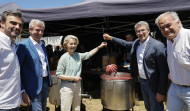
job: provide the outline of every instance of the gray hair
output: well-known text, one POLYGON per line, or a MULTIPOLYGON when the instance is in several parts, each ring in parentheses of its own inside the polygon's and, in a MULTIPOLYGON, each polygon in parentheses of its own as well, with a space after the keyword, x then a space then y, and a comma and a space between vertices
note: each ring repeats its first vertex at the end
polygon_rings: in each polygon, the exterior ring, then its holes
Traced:
POLYGON ((36 19, 32 19, 29 24, 29 28, 32 29, 34 28, 34 24, 38 24, 39 26, 39 24, 43 26, 45 30, 45 25, 44 21, 43 21, 36 19))
MULTIPOLYGON (((158 16, 155 21, 155 23, 159 28, 158 24, 159 20, 163 17, 167 15, 171 15, 171 16, 175 22, 176 22, 180 21, 181 22, 178 15, 177 13, 172 11, 167 11, 169 12, 166 12, 158 16)), ((180 26, 182 27, 182 23, 180 26)))
POLYGON ((65 50, 67 50, 66 46, 68 43, 70 39, 72 39, 76 40, 78 46, 79 42, 79 41, 77 37, 73 35, 67 35, 64 39, 63 46, 65 50))
POLYGON ((135 32, 136 30, 136 28, 142 25, 146 25, 146 27, 149 31, 149 24, 145 21, 139 21, 139 22, 135 24, 134 29, 135 27, 135 32))
POLYGON ((23 16, 21 12, 17 10, 7 10, 3 12, 0 18, 0 21, 6 22, 7 18, 7 16, 11 15, 16 16, 22 19, 23 24, 24 23, 23 16))

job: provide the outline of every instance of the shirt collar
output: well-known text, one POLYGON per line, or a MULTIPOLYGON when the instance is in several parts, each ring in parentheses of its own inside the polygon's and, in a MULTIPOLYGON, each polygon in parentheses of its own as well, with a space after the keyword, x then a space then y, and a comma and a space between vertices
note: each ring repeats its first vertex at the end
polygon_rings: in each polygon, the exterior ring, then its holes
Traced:
POLYGON ((181 35, 184 28, 181 28, 177 35, 173 40, 175 42, 179 40, 180 36, 181 35))
POLYGON ((31 36, 29 37, 34 45, 40 45, 41 47, 42 43, 40 39, 39 43, 37 42, 36 42, 31 36))
MULTIPOLYGON (((7 35, 0 31, 1 39, 3 40, 11 46, 11 41, 10 37, 7 36, 7 35)), ((12 40, 12 43, 15 43, 15 40, 12 40)))
POLYGON ((15 45, 15 40, 12 40, 11 42, 11 46, 15 45))
POLYGON ((149 40, 149 35, 147 38, 143 43, 140 41, 140 46, 141 44, 144 48, 146 46, 149 40))

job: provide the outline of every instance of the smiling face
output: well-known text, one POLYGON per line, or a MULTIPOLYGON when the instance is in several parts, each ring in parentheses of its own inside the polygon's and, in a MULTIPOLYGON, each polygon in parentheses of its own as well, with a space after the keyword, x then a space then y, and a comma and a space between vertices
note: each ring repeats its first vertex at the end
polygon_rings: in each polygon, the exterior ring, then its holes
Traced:
POLYGON ((5 22, 1 21, 1 28, 2 32, 6 34, 6 35, 10 37, 11 40, 15 39, 22 31, 22 29, 23 23, 21 18, 17 16, 9 15, 8 14, 6 21, 5 22))
POLYGON ((33 39, 37 42, 39 42, 44 33, 44 26, 42 24, 38 24, 34 23, 33 26, 33 28, 29 28, 30 34, 33 39))
POLYGON ((145 24, 143 24, 136 27, 136 34, 138 38, 139 38, 142 43, 145 41, 146 41, 147 37, 148 38, 150 32, 149 28, 148 30, 145 24))
POLYGON ((181 28, 181 24, 179 20, 176 22, 171 15, 166 15, 162 17, 158 22, 158 26, 163 36, 172 41, 173 41, 173 40, 177 35, 181 28))
POLYGON ((77 40, 75 39, 70 39, 66 45, 67 51, 70 55, 73 55, 77 47, 77 40))

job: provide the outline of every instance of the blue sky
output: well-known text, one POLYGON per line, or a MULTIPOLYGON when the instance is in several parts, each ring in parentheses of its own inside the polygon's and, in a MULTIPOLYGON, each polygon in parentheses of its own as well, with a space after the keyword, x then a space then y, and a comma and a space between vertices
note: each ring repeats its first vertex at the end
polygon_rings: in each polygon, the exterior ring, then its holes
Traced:
POLYGON ((14 2, 19 6, 22 8, 26 9, 30 9, 43 8, 58 7, 66 6, 69 5, 77 3, 84 1, 85 0, 0 0, 0 4, 6 4, 4 3, 14 2))

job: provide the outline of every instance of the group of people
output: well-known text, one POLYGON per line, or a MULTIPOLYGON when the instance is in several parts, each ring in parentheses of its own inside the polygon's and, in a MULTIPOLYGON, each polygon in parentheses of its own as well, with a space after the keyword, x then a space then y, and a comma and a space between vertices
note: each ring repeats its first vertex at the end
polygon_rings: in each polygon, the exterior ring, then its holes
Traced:
MULTIPOLYGON (((45 28, 45 24, 43 21, 36 19, 32 19, 29 24, 29 30, 30 36, 25 40, 15 45, 15 38, 20 34, 21 34, 24 22, 23 17, 21 12, 17 10, 7 10, 2 13, 0 20, 0 66, 0 111, 19 111, 19 107, 22 101, 28 105, 31 111, 46 111, 46 107, 48 92, 52 86, 52 82, 50 72, 50 68, 48 62, 48 55, 44 43, 40 40, 44 33, 45 28)), ((66 98, 68 95, 71 98, 73 93, 76 95, 74 97, 76 101, 75 106, 77 107, 72 110, 80 110, 80 86, 80 82, 82 78, 80 78, 81 68, 81 61, 89 58, 95 54, 98 50, 107 45, 107 42, 102 42, 102 44, 97 47, 89 52, 85 53, 75 53, 75 51, 79 42, 77 37, 72 35, 68 35, 65 39, 63 45, 67 52, 62 56, 58 66, 57 74, 61 74, 57 76, 63 80, 67 80, 68 84, 64 84, 69 87, 71 85, 70 83, 76 83, 77 88, 73 89, 74 91, 71 95, 69 95, 70 90, 67 90, 67 93, 63 93, 66 91, 63 84, 62 88, 60 92, 62 100, 62 106, 65 106, 60 110, 66 111, 70 111, 69 103, 72 104, 72 99, 70 99, 66 98), (74 89, 78 89, 77 91, 76 93, 74 89), (62 76, 64 72, 65 76, 62 76)))
POLYGON ((150 35, 150 31, 148 23, 145 21, 141 21, 135 24, 134 28, 138 38, 133 42, 128 42, 124 40, 111 36, 108 34, 104 34, 103 37, 106 40, 110 40, 115 43, 119 44, 125 47, 131 47, 130 53, 131 55, 130 68, 130 72, 133 77, 135 76, 139 78, 142 93, 145 105, 146 111, 163 111, 164 109, 163 101, 166 99, 166 93, 167 95, 167 104, 166 111, 183 111, 185 107, 188 107, 188 110, 190 110, 190 80, 189 82, 190 74, 190 29, 184 29, 180 20, 176 12, 165 12, 157 17, 155 21, 156 24, 160 30, 163 36, 167 38, 167 49, 164 44, 157 40, 153 39, 150 35), (172 81, 168 91, 167 89, 168 83, 168 78, 172 81))
POLYGON ((30 37, 24 41, 20 43, 15 46, 15 38, 21 33, 24 22, 21 12, 16 10, 9 10, 3 12, 1 16, 0 26, 0 63, 1 61, 0 68, 0 85, 1 83, 0 90, 1 90, 0 95, 0 111, 18 111, 20 105, 22 101, 28 105, 30 105, 30 110, 37 111, 46 111, 46 105, 48 93, 48 90, 52 85, 49 66, 48 65, 47 53, 44 45, 40 39, 43 35, 45 27, 44 22, 33 18, 29 24, 29 29, 30 37))
MULTIPOLYGON (((106 40, 110 40, 125 47, 131 47, 130 52, 130 72, 133 77, 138 77, 140 82, 142 93, 144 100, 146 111, 163 111, 164 107, 163 102, 166 98, 167 93, 167 111, 182 111, 186 105, 190 111, 190 81, 188 80, 190 77, 190 29, 184 29, 176 12, 165 12, 158 17, 155 22, 163 35, 163 36, 167 38, 167 49, 164 44, 157 40, 153 39, 150 35, 150 31, 148 23, 145 21, 141 21, 135 24, 134 28, 138 38, 134 41, 126 41, 112 36, 108 34, 103 34, 103 38, 106 40), (168 77, 172 82, 168 91, 168 77)), ((44 43, 40 40, 44 33, 45 28, 45 24, 43 21, 36 19, 32 19, 29 24, 29 30, 30 36, 25 40, 15 45, 14 39, 22 32, 22 27, 24 23, 22 13, 16 10, 9 10, 2 13, 0 21, 0 111, 18 111, 21 101, 30 106, 30 110, 35 111, 45 111, 46 107, 48 92, 52 84, 49 65, 48 62, 48 55, 44 43)), ((58 64, 56 72, 57 77, 61 80, 60 96, 61 100, 61 111, 70 111, 72 107, 72 111, 80 111, 81 97, 81 77, 82 61, 88 59, 96 53, 103 47, 107 46, 107 42, 103 42, 97 47, 88 52, 78 53, 76 51, 79 41, 77 37, 73 35, 69 35, 64 38, 63 47, 66 51, 60 58, 58 64)))

